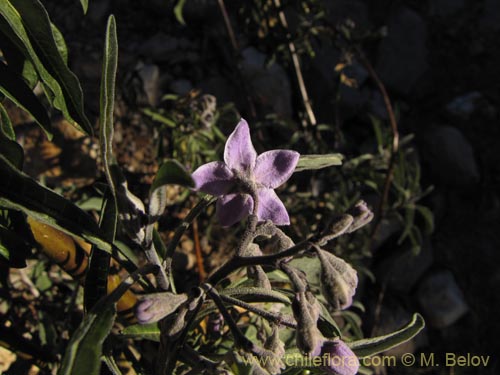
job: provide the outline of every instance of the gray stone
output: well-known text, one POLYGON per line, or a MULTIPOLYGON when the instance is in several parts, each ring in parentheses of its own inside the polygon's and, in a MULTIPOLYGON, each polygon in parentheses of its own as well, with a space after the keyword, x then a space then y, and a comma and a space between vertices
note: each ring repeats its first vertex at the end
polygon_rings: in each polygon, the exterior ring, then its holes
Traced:
POLYGON ((469 309, 462 292, 457 284, 453 275, 449 270, 442 270, 427 276, 421 283, 418 289, 417 295, 418 301, 426 318, 426 322, 431 326, 435 328, 444 328, 453 324, 468 312, 469 309))
POLYGON ((478 184, 480 175, 472 147, 463 134, 456 128, 449 126, 440 126, 429 130, 424 133, 421 146, 421 156, 429 165, 429 170, 437 182, 448 187, 461 188, 468 188, 478 184))
POLYGON ((172 56, 176 53, 178 53, 179 45, 179 40, 172 36, 161 33, 158 33, 146 41, 139 49, 139 53, 144 56, 148 57, 154 61, 169 61, 172 56))
POLYGON ((476 110, 478 102, 482 97, 481 93, 474 91, 455 98, 451 102, 446 105, 446 109, 450 114, 454 115, 463 119, 468 119, 471 114, 476 110))
POLYGON ((180 95, 185 95, 189 93, 193 88, 192 84, 189 80, 185 79, 177 79, 170 83, 169 88, 171 92, 180 95))
POLYGON ((486 31, 496 31, 500 30, 500 1, 496 0, 485 0, 483 13, 480 19, 480 26, 481 30, 486 31))
MULTIPOLYGON (((412 314, 399 303, 393 299, 389 298, 386 298, 381 308, 379 316, 379 320, 373 330, 373 336, 379 336, 388 334, 398 330, 412 320, 412 314)), ((423 331, 419 335, 399 345, 384 352, 385 355, 390 356, 400 357, 406 353, 411 353, 415 352, 425 339, 423 331)))
POLYGON ((431 14, 441 16, 445 16, 450 15, 459 11, 465 7, 465 0, 432 0, 430 3, 431 14))
POLYGON ((415 11, 402 7, 394 15, 390 17, 388 25, 388 35, 381 43, 379 47, 377 64, 376 68, 383 82, 391 89, 401 94, 408 94, 412 89, 419 78, 424 74, 428 67, 427 58, 426 38, 427 36, 426 25, 422 18, 415 11))
POLYGON ((147 97, 148 101, 151 106, 155 106, 159 103, 160 89, 160 70, 158 66, 153 64, 140 64, 137 70, 143 84, 143 89, 147 97))
POLYGON ((364 2, 356 0, 337 0, 333 1, 325 1, 324 4, 327 11, 327 19, 333 24, 339 24, 348 20, 352 21, 354 28, 368 29, 370 24, 369 23, 368 9, 364 2))
POLYGON ((98 1, 89 1, 88 8, 88 12, 86 18, 90 19, 94 24, 102 24, 105 20, 110 14, 111 4, 111 0, 102 0, 98 1))
POLYGON ((386 283, 389 288, 395 291, 408 294, 422 276, 431 266, 433 262, 433 251, 431 243, 428 239, 422 245, 420 252, 416 254, 412 251, 411 247, 402 248, 397 252, 379 263, 375 270, 375 277, 382 283, 386 283))
POLYGON ((253 47, 249 47, 242 51, 243 60, 241 65, 243 74, 254 95, 258 100, 259 109, 264 113, 274 112, 283 118, 291 117, 292 113, 291 94, 291 89, 289 79, 285 71, 282 67, 275 63, 268 66, 266 63, 266 56, 253 47))

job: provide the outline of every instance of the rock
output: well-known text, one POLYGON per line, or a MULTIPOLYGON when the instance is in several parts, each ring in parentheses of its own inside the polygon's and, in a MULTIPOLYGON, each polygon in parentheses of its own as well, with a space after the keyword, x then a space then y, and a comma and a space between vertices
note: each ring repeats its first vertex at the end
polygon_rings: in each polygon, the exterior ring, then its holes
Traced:
POLYGON ((379 47, 376 69, 384 83, 391 89, 401 94, 408 94, 412 89, 417 81, 428 68, 427 59, 426 36, 427 36, 426 25, 422 18, 414 11, 404 7, 399 9, 394 15, 390 17, 388 25, 388 35, 381 43, 379 47))
POLYGON ((104 23, 105 19, 109 16, 111 8, 111 0, 101 0, 99 1, 89 1, 88 8, 87 18, 91 20, 96 25, 104 23))
POLYGON ((480 19, 480 27, 482 31, 496 31, 500 30, 500 2, 497 0, 485 0, 484 5, 484 9, 482 15, 480 19))
POLYGON ((172 60, 182 60, 182 56, 185 54, 187 49, 194 48, 191 42, 185 38, 178 38, 162 33, 158 33, 144 43, 139 49, 140 54, 147 57, 155 62, 165 62, 172 63, 172 60))
POLYGON ((325 1, 324 4, 327 11, 327 19, 334 25, 344 22, 348 19, 353 22, 354 28, 368 29, 370 26, 367 6, 364 2, 356 0, 337 0, 333 1, 325 1))
POLYGON ((428 165, 430 172, 437 182, 451 188, 468 188, 476 185, 479 181, 480 176, 478 167, 476 163, 472 147, 468 141, 458 129, 450 126, 441 126, 428 130, 424 135, 421 144, 421 153, 422 157, 428 165))
MULTIPOLYGON (((405 309, 401 304, 392 298, 389 297, 385 299, 380 311, 379 320, 373 330, 373 336, 378 336, 388 334, 398 330, 412 320, 412 314, 405 309)), ((399 357, 406 353, 411 353, 415 352, 425 338, 420 334, 402 344, 388 350, 383 353, 385 355, 399 357)))
POLYGON ((424 241, 420 251, 417 255, 412 251, 411 247, 402 248, 396 253, 381 261, 377 266, 375 270, 375 277, 382 283, 387 283, 388 288, 400 293, 408 294, 422 276, 431 266, 434 259, 432 246, 430 241, 424 241))
POLYGON ((144 93, 146 94, 149 104, 154 107, 158 104, 159 100, 160 92, 160 70, 158 66, 153 64, 141 64, 136 68, 138 73, 138 74, 142 81, 144 93))
POLYGON ((418 289, 417 296, 418 301, 426 318, 426 322, 431 326, 435 328, 444 328, 450 326, 467 313, 469 309, 465 300, 462 292, 456 282, 452 273, 446 269, 435 273, 431 274, 422 281, 418 289))
MULTIPOLYGON (((379 228, 373 241, 372 247, 372 251, 375 251, 387 241, 391 237, 402 230, 403 226, 401 222, 394 215, 390 215, 385 217, 381 220, 379 228)), ((371 207, 378 207, 378 200, 376 204, 371 204, 371 207)))
POLYGON ((471 114, 476 110, 478 102, 482 97, 481 93, 474 91, 455 98, 448 104, 446 105, 446 109, 450 114, 454 115, 463 119, 468 119, 471 114))
POLYGON ((190 92, 193 88, 193 86, 189 80, 185 79, 177 79, 170 83, 169 88, 171 92, 180 95, 185 95, 190 92))
POLYGON ((453 14, 459 11, 465 7, 465 0, 432 0, 430 3, 431 14, 441 16, 448 16, 453 14))
POLYGON ((254 95, 257 99, 257 103, 262 113, 268 114, 272 112, 283 118, 292 117, 291 91, 289 79, 285 71, 282 67, 275 63, 268 66, 266 63, 266 56, 253 47, 249 47, 242 51, 243 60, 241 65, 243 74, 254 95))

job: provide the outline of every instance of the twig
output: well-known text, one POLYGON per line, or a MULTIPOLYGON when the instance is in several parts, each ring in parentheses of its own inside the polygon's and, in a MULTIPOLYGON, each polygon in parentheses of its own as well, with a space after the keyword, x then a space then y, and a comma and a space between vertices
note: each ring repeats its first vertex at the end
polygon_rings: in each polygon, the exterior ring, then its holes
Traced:
POLYGON ((200 282, 203 282, 206 278, 206 273, 203 262, 203 259, 199 237, 197 220, 195 218, 192 225, 193 227, 193 232, 194 244, 196 256, 198 270, 200 282))
POLYGON ((384 85, 381 81, 370 62, 368 60, 360 48, 356 47, 356 50, 361 61, 376 84, 383 97, 384 102, 389 118, 392 134, 392 138, 391 151, 388 168, 385 179, 384 184, 383 194, 378 206, 376 216, 371 235, 371 242, 374 239, 379 229, 385 213, 385 207, 387 203, 391 184, 393 179, 395 164, 399 148, 399 135, 397 122, 395 116, 389 96, 384 85))
POLYGON ((280 313, 275 313, 263 310, 241 300, 229 296, 221 295, 220 296, 221 299, 226 302, 243 308, 249 311, 259 315, 266 319, 275 323, 276 324, 285 326, 296 329, 297 325, 293 318, 291 316, 287 316, 280 313))
POLYGON ((282 11, 280 0, 274 0, 275 7, 277 8, 279 14, 279 18, 282 26, 287 32, 288 46, 289 51, 291 55, 295 73, 297 81, 306 113, 308 121, 311 126, 315 126, 317 122, 308 94, 303 77, 301 69, 299 57, 294 44, 288 31, 288 25, 285 13, 282 11))
POLYGON ((236 71, 239 80, 247 102, 250 112, 251 119, 255 119, 257 116, 255 105, 249 93, 248 88, 241 72, 241 68, 238 62, 239 52, 239 46, 236 39, 235 34, 230 21, 224 1, 225 0, 218 0, 218 5, 221 13, 224 20, 225 27, 232 45, 233 53, 236 59, 235 61, 236 71))

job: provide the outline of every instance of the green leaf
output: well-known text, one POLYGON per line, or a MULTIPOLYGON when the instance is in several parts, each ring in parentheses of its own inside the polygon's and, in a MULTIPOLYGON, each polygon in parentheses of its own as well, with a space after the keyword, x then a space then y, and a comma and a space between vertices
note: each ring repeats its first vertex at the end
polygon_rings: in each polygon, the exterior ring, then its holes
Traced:
POLYGON ((53 102, 54 107, 62 111, 65 118, 80 130, 88 134, 92 134, 92 126, 84 114, 83 105, 83 96, 80 84, 77 78, 67 67, 58 49, 47 12, 39 0, 5 0, 0 2, 0 30, 33 64, 47 91, 47 95, 53 102))
POLYGON ((5 260, 9 260, 10 259, 10 255, 9 251, 7 247, 3 245, 3 241, 0 237, 0 256, 4 258, 5 260))
POLYGON ((0 151, 17 169, 22 169, 24 158, 24 153, 22 148, 15 140, 15 134, 11 123, 7 113, 3 106, 0 104, 0 151))
POLYGON ((195 184, 192 178, 190 173, 186 170, 184 166, 177 161, 172 159, 171 159, 164 162, 159 169, 159 170, 151 187, 151 191, 153 191, 164 185, 170 184, 174 184, 186 187, 194 188, 195 184))
POLYGON ((0 62, 0 91, 17 105, 27 112, 31 114, 35 120, 44 130, 50 140, 52 137, 50 120, 45 109, 33 92, 26 84, 22 77, 19 76, 6 65, 0 62))
MULTIPOLYGON (((3 56, 10 68, 18 74, 23 76, 23 78, 30 89, 34 89, 39 80, 33 65, 18 48, 7 36, 0 38, 0 49, 2 52, 3 56)), ((4 28, 8 28, 8 26, 3 18, 0 16, 0 31, 4 28)), ((13 35, 14 39, 15 35, 13 35)))
POLYGON ((176 128, 177 124, 172 120, 150 109, 143 109, 142 112, 148 116, 154 121, 160 122, 170 128, 176 128))
POLYGON ((221 295, 236 298, 246 302, 270 302, 283 303, 288 305, 292 304, 291 303, 290 299, 285 295, 277 291, 264 288, 254 287, 244 287, 240 288, 229 288, 225 289, 220 292, 221 295))
POLYGON ((136 243, 140 243, 144 240, 143 227, 143 215, 145 215, 145 211, 143 203, 128 190, 127 183, 113 155, 112 145, 114 130, 113 118, 115 95, 116 74, 118 61, 118 47, 115 18, 112 14, 108 19, 105 41, 102 74, 100 92, 100 142, 105 174, 112 194, 115 200, 120 219, 125 229, 129 235, 136 243))
POLYGON ((7 112, 1 103, 0 104, 0 132, 7 138, 13 141, 15 141, 16 138, 14 130, 8 114, 7 112))
POLYGON ((112 142, 114 129, 113 124, 113 117, 115 93, 115 83, 118 59, 118 49, 115 18, 111 15, 108 20, 106 32, 103 61, 100 95, 100 139, 103 152, 104 164, 108 180, 113 189, 113 196, 116 189, 113 185, 113 181, 110 169, 110 165, 116 164, 112 151, 112 142))
POLYGON ((306 170, 315 170, 324 168, 332 166, 337 166, 342 165, 343 156, 340 154, 326 154, 322 155, 301 155, 294 172, 300 172, 306 170))
POLYGON ((114 305, 107 305, 104 307, 90 312, 84 319, 77 330, 73 335, 69 343, 65 353, 59 375, 98 375, 100 371, 102 350, 103 342, 109 334, 113 325, 116 314, 116 309, 114 305))
MULTIPOLYGON (((111 254, 101 250, 97 247, 93 245, 89 264, 85 279, 84 294, 84 304, 87 311, 91 309, 96 304, 99 299, 107 294, 107 283, 110 265, 111 254)), ((110 243, 114 243, 117 226, 117 211, 116 204, 111 194, 107 194, 107 198, 103 199, 99 226, 100 226, 104 238, 110 243)))
POLYGON ((88 10, 88 0, 80 0, 81 5, 83 10, 83 13, 86 14, 88 10))
POLYGON ((425 326, 424 320, 420 314, 417 313, 413 315, 412 320, 403 328, 395 332, 382 336, 366 339, 359 340, 347 343, 358 357, 365 357, 374 355, 386 351, 411 339, 419 333, 425 326))
POLYGON ((58 28, 52 23, 51 22, 51 27, 54 39, 55 42, 58 50, 66 66, 68 63, 68 52, 66 43, 62 34, 58 28))
POLYGON ((0 155, 0 196, 0 206, 21 211, 37 220, 50 225, 66 233, 75 235, 83 238, 96 245, 101 249, 110 252, 111 250, 111 244, 102 239, 99 228, 91 216, 66 199, 47 188, 42 186, 37 182, 17 169, 2 155, 0 155))
POLYGON ((167 195, 166 185, 171 184, 175 184, 187 187, 194 187, 195 184, 190 174, 180 163, 172 159, 163 163, 160 168, 151 187, 150 201, 149 206, 149 213, 153 219, 159 218, 163 213, 166 206, 166 193, 167 195))
POLYGON ((175 16, 177 20, 180 24, 184 25, 186 24, 183 15, 183 9, 186 2, 186 0, 179 0, 175 6, 173 11, 175 16))
POLYGON ((137 340, 141 340, 144 339, 159 342, 161 333, 157 321, 156 323, 146 324, 138 324, 129 326, 124 329, 121 333, 125 338, 129 338, 137 340))
POLYGON ((416 205, 415 207, 416 209, 424 219, 426 228, 426 233, 429 234, 433 232, 434 230, 434 216, 431 210, 428 208, 424 206, 420 205, 416 205))

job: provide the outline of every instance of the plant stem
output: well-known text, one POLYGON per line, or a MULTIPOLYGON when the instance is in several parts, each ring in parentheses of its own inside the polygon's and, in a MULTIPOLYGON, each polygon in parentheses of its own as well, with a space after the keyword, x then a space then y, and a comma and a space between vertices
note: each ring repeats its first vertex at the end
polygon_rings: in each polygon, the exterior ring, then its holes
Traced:
POLYGON ((259 315, 268 320, 279 325, 283 325, 292 328, 296 328, 297 324, 292 317, 274 313, 263 310, 241 300, 228 296, 220 295, 220 298, 224 301, 243 308, 249 311, 259 315))
POLYGON ((283 11, 281 8, 281 4, 280 0, 274 0, 275 7, 278 9, 279 17, 282 27, 287 31, 288 47, 289 51, 291 55, 295 73, 297 81, 306 113, 308 121, 311 126, 315 126, 317 122, 314 112, 312 108, 301 70, 299 57, 294 44, 291 39, 290 33, 288 31, 288 25, 285 13, 283 11))
POLYGON ((186 231, 195 218, 210 204, 216 199, 209 195, 205 195, 188 214, 183 221, 177 228, 172 239, 168 245, 164 261, 164 268, 168 276, 169 280, 170 286, 175 293, 175 286, 173 278, 172 265, 173 255, 182 236, 186 231))
POLYGON ((374 224, 371 235, 371 242, 373 241, 379 229, 385 214, 385 207, 387 203, 390 189, 394 174, 395 165, 399 147, 399 136, 398 127, 396 119, 389 96, 384 85, 378 76, 373 67, 360 48, 356 47, 356 50, 361 61, 376 84, 383 97, 386 110, 388 114, 392 133, 392 138, 391 151, 388 168, 385 179, 382 197, 378 206, 374 224))

